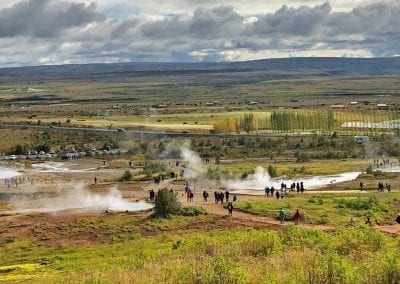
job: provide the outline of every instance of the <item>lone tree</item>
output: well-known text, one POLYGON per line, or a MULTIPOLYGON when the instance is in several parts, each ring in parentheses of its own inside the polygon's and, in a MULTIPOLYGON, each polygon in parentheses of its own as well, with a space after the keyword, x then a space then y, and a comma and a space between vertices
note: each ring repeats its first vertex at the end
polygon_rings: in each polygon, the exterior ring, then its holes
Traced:
POLYGON ((174 192, 170 191, 166 189, 161 189, 156 196, 155 201, 155 215, 158 216, 167 217, 172 214, 177 214, 180 212, 181 206, 180 202, 174 192))

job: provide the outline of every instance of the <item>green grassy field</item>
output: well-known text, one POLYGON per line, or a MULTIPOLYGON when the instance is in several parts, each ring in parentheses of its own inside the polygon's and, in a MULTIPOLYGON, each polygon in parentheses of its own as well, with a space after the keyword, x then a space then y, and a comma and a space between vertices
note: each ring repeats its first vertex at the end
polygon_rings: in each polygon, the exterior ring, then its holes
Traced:
POLYGON ((299 195, 295 193, 288 195, 287 198, 277 200, 273 198, 262 200, 249 200, 241 201, 236 204, 237 208, 245 212, 269 216, 276 217, 281 208, 285 208, 288 219, 292 219, 294 214, 297 209, 301 209, 303 216, 303 221, 308 223, 332 225, 336 227, 343 227, 347 225, 351 217, 355 217, 358 224, 363 224, 369 215, 372 219, 382 223, 389 222, 393 223, 396 215, 400 207, 400 195, 398 192, 394 193, 380 193, 375 192, 369 193, 350 194, 348 193, 338 194, 315 194, 299 195))
MULTIPOLYGON (((118 243, 85 247, 67 247, 56 248, 39 246, 28 241, 15 241, 2 245, 0 252, 0 270, 2 283, 18 282, 41 283, 208 283, 395 283, 400 280, 399 241, 365 226, 340 230, 333 234, 329 234, 318 231, 301 229, 294 226, 289 226, 279 231, 246 229, 220 230, 209 232, 184 233, 176 234, 172 232, 150 237, 134 236, 132 240, 124 240, 118 243)), ((190 219, 194 224, 197 219, 190 219)))

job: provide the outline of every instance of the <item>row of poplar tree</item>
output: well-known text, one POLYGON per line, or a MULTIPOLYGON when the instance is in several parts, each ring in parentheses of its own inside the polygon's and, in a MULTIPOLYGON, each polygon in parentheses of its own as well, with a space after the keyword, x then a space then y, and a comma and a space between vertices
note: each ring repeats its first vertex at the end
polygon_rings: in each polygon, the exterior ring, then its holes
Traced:
POLYGON ((335 132, 339 134, 347 133, 350 134, 358 134, 379 135, 385 132, 398 132, 400 127, 400 115, 398 110, 393 110, 379 111, 375 110, 371 111, 344 111, 322 110, 277 110, 263 116, 257 114, 251 113, 244 114, 239 117, 232 117, 219 120, 214 122, 214 127, 215 131, 226 133, 260 133, 264 132, 281 133, 321 133, 326 134, 335 132))

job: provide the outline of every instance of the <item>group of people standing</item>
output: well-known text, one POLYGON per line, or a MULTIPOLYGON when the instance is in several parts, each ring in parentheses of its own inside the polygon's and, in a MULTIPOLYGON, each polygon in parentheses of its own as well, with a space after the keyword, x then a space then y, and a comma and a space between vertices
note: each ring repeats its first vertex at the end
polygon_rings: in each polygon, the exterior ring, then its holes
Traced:
POLYGON ((374 166, 378 168, 381 167, 385 167, 391 165, 390 160, 388 159, 382 159, 381 162, 378 158, 374 158, 374 166))
POLYGON ((222 204, 224 203, 224 199, 227 201, 225 202, 229 202, 230 196, 230 194, 228 190, 226 190, 225 193, 221 191, 222 192, 215 191, 214 193, 215 203, 218 204, 220 202, 222 204))
POLYGON ((383 182, 379 182, 378 185, 378 191, 381 192, 386 192, 384 191, 390 192, 391 190, 391 185, 387 183, 385 185, 383 182))
POLYGON ((11 189, 13 187, 17 188, 20 186, 18 185, 30 183, 30 185, 34 185, 34 179, 28 176, 17 176, 15 177, 9 178, 5 178, 4 181, 4 185, 11 189))
MULTIPOLYGON (((215 191, 214 194, 215 204, 220 204, 218 203, 224 204, 224 200, 225 201, 227 202, 227 206, 228 214, 232 216, 233 210, 233 202, 237 200, 236 194, 235 196, 234 194, 231 202, 230 199, 230 193, 227 189, 225 192, 220 191, 215 191)), ((204 190, 202 196, 203 194, 203 202, 208 202, 209 193, 205 190, 204 190)))
POLYGON ((303 181, 299 182, 296 183, 294 181, 291 185, 290 190, 292 192, 296 191, 298 193, 304 193, 305 191, 305 189, 303 181))
POLYGON ((275 188, 273 186, 271 187, 266 186, 264 190, 265 194, 265 197, 269 198, 269 197, 273 198, 275 196, 277 199, 284 198, 286 190, 283 189, 279 190, 275 190, 275 188))
MULTIPOLYGON (((287 192, 288 187, 287 186, 285 183, 281 183, 281 188, 280 190, 276 190, 273 186, 269 187, 268 184, 264 189, 265 197, 276 197, 277 199, 284 198, 284 197, 287 192)), ((305 191, 304 183, 302 182, 296 182, 298 183, 293 182, 290 186, 290 192, 294 192, 297 191, 297 193, 304 193, 305 191)))

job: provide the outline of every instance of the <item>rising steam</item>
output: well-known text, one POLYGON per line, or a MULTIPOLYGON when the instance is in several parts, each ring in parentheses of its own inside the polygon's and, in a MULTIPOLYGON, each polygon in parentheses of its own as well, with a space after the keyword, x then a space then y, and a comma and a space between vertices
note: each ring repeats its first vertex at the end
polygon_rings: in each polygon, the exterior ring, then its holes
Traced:
POLYGON ((113 188, 105 195, 96 194, 92 193, 83 186, 79 185, 71 190, 68 190, 55 197, 42 198, 33 200, 27 198, 23 199, 19 198, 15 198, 10 201, 10 205, 18 212, 55 212, 72 209, 83 209, 86 211, 102 211, 106 210, 115 211, 139 211, 151 209, 153 205, 143 202, 130 202, 123 199, 121 192, 114 188, 113 188))
POLYGON ((179 157, 183 160, 183 164, 179 165, 183 168, 185 178, 193 178, 200 177, 204 176, 205 172, 205 167, 200 156, 195 152, 190 149, 190 142, 186 142, 182 145, 178 145, 174 143, 171 143, 166 146, 166 150, 162 153, 161 157, 166 158, 164 157, 169 157, 173 153, 178 153, 179 157))
MULTIPOLYGON (((280 188, 282 183, 285 183, 289 188, 291 183, 303 182, 306 189, 313 189, 323 187, 328 185, 352 180, 356 179, 361 172, 351 172, 334 175, 308 177, 294 180, 292 179, 275 179, 271 178, 268 172, 262 167, 258 166, 255 170, 255 173, 250 175, 243 179, 224 179, 222 176, 222 183, 226 188, 234 190, 252 189, 259 190, 263 190, 266 186, 280 188)), ((205 177, 206 167, 197 153, 191 150, 189 144, 185 143, 184 145, 178 146, 175 144, 171 144, 167 149, 166 155, 170 151, 179 152, 181 157, 187 165, 184 171, 184 178, 193 178, 200 177, 201 182, 207 184, 212 184, 212 182, 204 182, 208 179, 205 177)))

